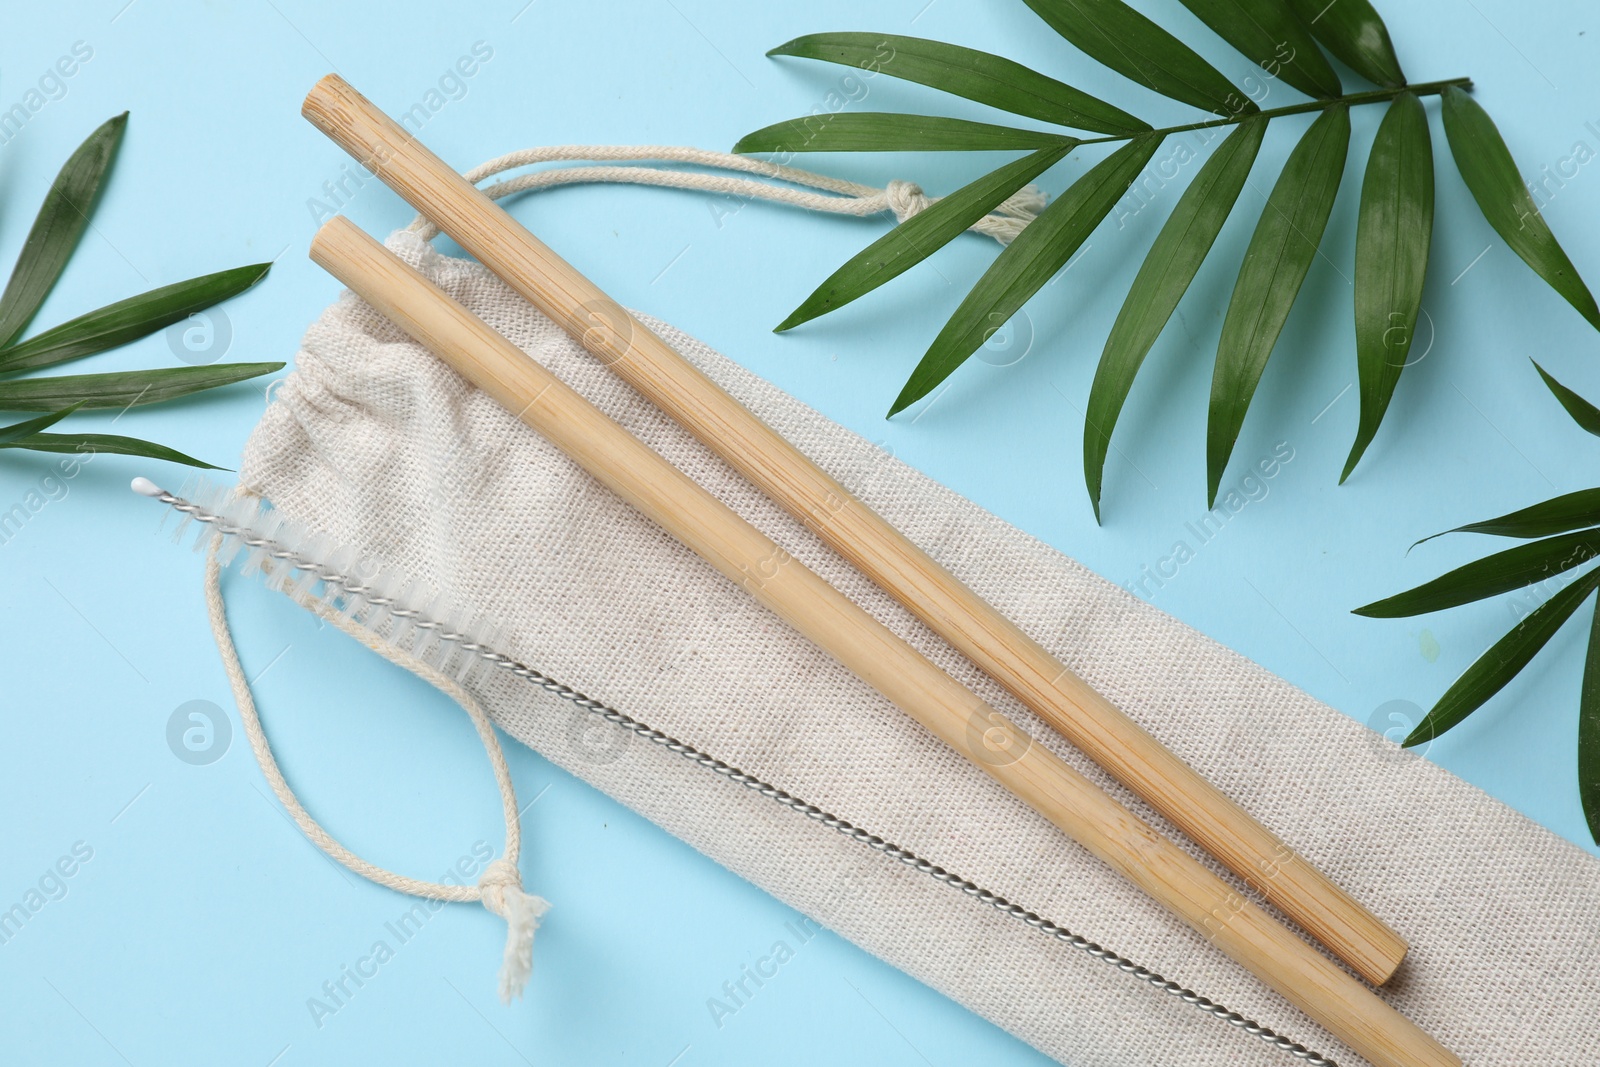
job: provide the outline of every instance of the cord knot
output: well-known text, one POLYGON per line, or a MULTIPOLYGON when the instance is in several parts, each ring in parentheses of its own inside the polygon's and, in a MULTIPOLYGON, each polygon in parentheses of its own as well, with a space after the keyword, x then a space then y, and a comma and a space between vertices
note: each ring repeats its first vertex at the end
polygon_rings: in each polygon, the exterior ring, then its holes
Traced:
POLYGON ((502 918, 507 918, 510 906, 507 897, 508 890, 522 891, 520 871, 503 857, 494 860, 487 865, 477 884, 482 896, 482 902, 487 909, 502 918))
POLYGON ((523 890, 520 873, 515 864, 501 857, 488 864, 478 882, 483 907, 508 922, 508 931, 500 975, 500 998, 505 1004, 521 996, 532 970, 532 950, 534 935, 540 919, 551 907, 547 901, 523 890))
MULTIPOLYGON (((1009 244, 1046 207, 1046 195, 1036 186, 1030 184, 1024 186, 1001 203, 990 213, 977 220, 969 229, 993 238, 1002 245, 1009 244)), ((903 223, 938 202, 940 198, 927 196, 919 185, 910 181, 896 179, 887 183, 884 192, 884 201, 895 216, 898 223, 903 223)))
POLYGON ((897 222, 902 223, 929 207, 934 201, 926 195, 919 185, 910 181, 895 179, 888 182, 885 189, 886 202, 896 217, 897 222))

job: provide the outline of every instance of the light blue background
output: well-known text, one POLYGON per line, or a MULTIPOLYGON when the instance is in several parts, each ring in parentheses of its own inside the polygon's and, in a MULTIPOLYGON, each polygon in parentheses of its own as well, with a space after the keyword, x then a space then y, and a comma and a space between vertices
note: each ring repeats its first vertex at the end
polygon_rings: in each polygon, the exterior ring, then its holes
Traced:
MULTIPOLYGON (((526 881, 554 901, 527 1001, 501 1008, 493 984, 503 928, 475 907, 449 906, 319 1029, 305 1002, 380 937, 409 901, 342 873, 301 838, 268 793, 241 739, 207 767, 176 760, 164 737, 169 715, 190 699, 232 707, 202 615, 199 561, 156 535, 157 509, 123 488, 139 471, 180 483, 183 471, 110 457, 97 459, 0 550, 2 906, 9 906, 78 841, 94 856, 0 953, 0 1033, 6 1062, 95 1064, 412 1062, 705 1064, 1043 1062, 1022 1044, 827 933, 808 942, 749 1006, 717 1029, 704 1001, 784 933, 792 912, 523 749, 509 753, 527 813, 526 881)), ((478 40, 494 56, 424 130, 429 145, 461 168, 513 148, 554 143, 659 143, 725 148, 746 131, 808 110, 841 82, 841 69, 762 57, 765 49, 806 31, 865 28, 961 41, 1022 59, 1162 123, 1187 113, 1077 57, 1018 2, 959 0, 754 4, 709 0, 336 4, 291 0, 99 0, 14 10, 0 45, 0 107, 9 107, 77 40, 94 55, 0 153, 0 261, 10 263, 54 171, 89 129, 125 107, 133 112, 122 154, 88 236, 34 329, 159 283, 251 261, 279 259, 267 282, 226 306, 233 359, 285 359, 337 286, 304 259, 323 182, 338 177, 346 158, 298 116, 302 94, 334 68, 392 112, 412 105, 478 40)), ((1358 112, 1356 145, 1329 235, 1251 412, 1228 481, 1282 440, 1296 458, 1152 600, 1363 722, 1392 700, 1426 706, 1515 617, 1505 602, 1400 623, 1355 619, 1348 610, 1470 558, 1489 543, 1447 539, 1405 554, 1416 537, 1592 483, 1598 443, 1562 416, 1527 362, 1532 355, 1588 396, 1600 396, 1599 339, 1495 238, 1464 194, 1430 102, 1440 163, 1438 219, 1426 306, 1437 333, 1427 357, 1407 372, 1377 443, 1347 487, 1335 486, 1356 418, 1349 282, 1357 188, 1376 111, 1358 112)), ((1221 309, 1271 171, 1306 120, 1280 122, 1217 252, 1154 353, 1118 430, 1102 528, 1091 520, 1079 463, 1082 400, 1119 299, 1175 192, 1119 231, 1102 226, 1076 266, 1028 307, 1032 349, 1009 367, 973 361, 935 401, 887 423, 881 416, 939 323, 996 249, 970 237, 869 300, 784 338, 768 331, 819 280, 885 226, 680 193, 612 187, 542 192, 515 213, 620 300, 668 319, 942 481, 1118 582, 1132 582, 1202 515, 1204 402, 1221 309)), ((232 583, 240 644, 287 771, 325 822, 374 861, 426 877, 502 831, 478 741, 447 701, 246 580, 232 583)), ((1415 0, 1382 5, 1413 80, 1472 75, 1526 174, 1600 141, 1600 37, 1590 4, 1415 0)), ((1562 835, 1586 843, 1573 770, 1581 638, 1574 626, 1498 699, 1428 754, 1562 835)), ((265 396, 248 384, 200 401, 129 413, 116 426, 233 467, 265 396)), ((1552 200, 1546 213, 1579 268, 1600 281, 1600 171, 1589 165, 1552 200)), ((817 168, 873 182, 903 176, 945 193, 993 158, 818 157, 817 168)), ((984 116, 984 109, 879 78, 860 107, 984 116)), ((1249 69, 1172 0, 1137 0, 1237 79, 1249 69)), ((410 219, 399 199, 372 182, 347 210, 379 235, 410 219)), ((0 456, 0 510, 25 497, 49 461, 14 451, 0 456)), ((178 365, 160 336, 84 364, 83 370, 178 365)), ((1056 192, 1093 157, 1084 153, 1045 180, 1056 192)))

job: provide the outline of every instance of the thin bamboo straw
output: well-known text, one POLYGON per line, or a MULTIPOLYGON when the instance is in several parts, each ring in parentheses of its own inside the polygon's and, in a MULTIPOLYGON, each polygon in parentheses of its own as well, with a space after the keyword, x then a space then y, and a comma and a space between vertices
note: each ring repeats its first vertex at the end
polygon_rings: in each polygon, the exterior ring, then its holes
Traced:
POLYGON ((497 275, 830 545, 1025 704, 1368 980, 1381 985, 1391 977, 1408 948, 1400 936, 993 608, 705 376, 336 74, 316 84, 302 107, 307 118, 497 275))
POLYGON ((1459 1067, 1459 1060, 1353 977, 1294 934, 954 680, 878 621, 466 309, 345 218, 339 216, 322 227, 312 245, 310 257, 589 472, 932 732, 1205 936, 1377 1067, 1459 1067))

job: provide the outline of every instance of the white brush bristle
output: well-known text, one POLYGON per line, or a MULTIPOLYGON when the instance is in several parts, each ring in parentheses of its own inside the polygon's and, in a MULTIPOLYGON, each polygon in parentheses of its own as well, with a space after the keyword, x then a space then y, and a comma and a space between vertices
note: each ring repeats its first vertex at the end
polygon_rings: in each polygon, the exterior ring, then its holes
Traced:
MULTIPOLYGON (((341 545, 330 535, 288 518, 258 499, 238 494, 230 487, 196 477, 178 495, 221 521, 200 523, 186 513, 173 536, 178 541, 192 524, 197 530, 194 547, 197 552, 217 542, 218 561, 225 565, 236 564, 242 574, 262 573, 269 588, 286 593, 298 601, 319 601, 445 674, 464 682, 486 659, 461 647, 466 641, 492 648, 502 633, 483 616, 445 598, 426 585, 350 545, 341 545), (338 580, 324 580, 324 575, 336 575, 338 580)), ((133 489, 148 496, 160 495, 159 488, 138 478, 133 489)))

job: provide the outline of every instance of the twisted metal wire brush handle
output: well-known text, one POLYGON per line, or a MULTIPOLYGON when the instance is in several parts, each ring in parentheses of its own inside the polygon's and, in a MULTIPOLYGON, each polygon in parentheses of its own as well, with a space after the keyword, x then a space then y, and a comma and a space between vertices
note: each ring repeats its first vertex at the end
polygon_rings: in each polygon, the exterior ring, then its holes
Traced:
POLYGON ((254 523, 234 521, 142 478, 134 480, 133 490, 167 505, 177 512, 291 570, 302 573, 325 587, 324 599, 357 598, 483 664, 499 668, 559 698, 833 830, 851 840, 914 869, 1070 947, 1109 964, 1127 974, 1259 1039, 1312 1067, 1338 1067, 1337 1062, 1282 1035, 1268 1027, 1182 985, 913 852, 601 702, 490 646, 487 642, 433 618, 401 597, 382 592, 373 582, 353 578, 320 559, 263 534, 254 523))

